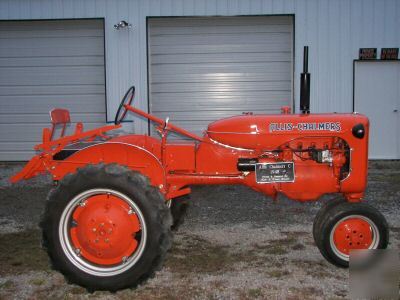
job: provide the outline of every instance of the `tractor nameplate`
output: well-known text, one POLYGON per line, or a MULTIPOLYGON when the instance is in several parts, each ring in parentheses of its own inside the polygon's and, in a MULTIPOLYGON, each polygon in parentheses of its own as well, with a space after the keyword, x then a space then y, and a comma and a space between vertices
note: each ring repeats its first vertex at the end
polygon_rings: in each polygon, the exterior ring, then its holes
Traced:
POLYGON ((280 162, 278 163, 260 163, 256 164, 256 183, 264 183, 287 182, 294 182, 294 162, 280 162))

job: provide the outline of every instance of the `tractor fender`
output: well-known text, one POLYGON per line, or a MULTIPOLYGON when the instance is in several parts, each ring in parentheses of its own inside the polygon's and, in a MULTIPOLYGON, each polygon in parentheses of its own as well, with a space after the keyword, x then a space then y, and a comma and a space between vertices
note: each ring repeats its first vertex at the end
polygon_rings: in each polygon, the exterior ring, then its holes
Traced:
POLYGON ((53 176, 53 180, 59 180, 69 173, 74 173, 76 169, 87 165, 88 164, 98 164, 102 163, 107 164, 115 163, 121 165, 126 166, 131 169, 139 172, 148 177, 152 185, 158 187, 162 193, 166 194, 166 180, 165 171, 158 157, 148 150, 142 147, 137 145, 118 142, 105 142, 91 145, 76 152, 63 160, 52 160, 53 164, 50 170, 53 176))

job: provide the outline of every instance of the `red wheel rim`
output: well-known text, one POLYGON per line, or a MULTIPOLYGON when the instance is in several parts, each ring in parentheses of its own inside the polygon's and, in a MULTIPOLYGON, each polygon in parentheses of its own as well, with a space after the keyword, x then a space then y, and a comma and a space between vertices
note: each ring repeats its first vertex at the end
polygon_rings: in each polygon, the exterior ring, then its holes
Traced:
POLYGON ((357 249, 369 249, 373 242, 374 238, 373 231, 371 225, 368 221, 361 218, 353 217, 339 222, 334 229, 333 235, 333 239, 336 249, 345 255, 349 255, 350 250, 357 249))
POLYGON ((137 251, 139 232, 141 228, 139 219, 127 202, 114 195, 106 194, 98 194, 89 197, 80 205, 75 209, 72 215, 72 222, 70 230, 71 243, 81 257, 92 263, 100 265, 111 265, 120 264, 137 251))

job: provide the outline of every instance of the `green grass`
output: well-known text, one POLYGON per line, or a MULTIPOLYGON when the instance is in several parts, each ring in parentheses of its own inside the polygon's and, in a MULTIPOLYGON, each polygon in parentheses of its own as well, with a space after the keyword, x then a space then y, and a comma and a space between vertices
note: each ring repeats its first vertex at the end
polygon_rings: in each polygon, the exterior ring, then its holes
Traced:
POLYGON ((28 271, 43 271, 50 270, 47 254, 41 249, 40 242, 40 234, 39 230, 29 230, 21 232, 4 234, 0 236, 0 275, 7 275, 12 274, 12 275, 24 273, 28 271))

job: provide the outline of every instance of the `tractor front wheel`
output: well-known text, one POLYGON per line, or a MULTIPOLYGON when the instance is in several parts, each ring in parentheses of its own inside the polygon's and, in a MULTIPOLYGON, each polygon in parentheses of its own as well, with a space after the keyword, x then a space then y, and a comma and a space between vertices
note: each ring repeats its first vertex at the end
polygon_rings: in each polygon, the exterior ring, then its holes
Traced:
POLYGON ((389 238, 388 233, 388 225, 383 215, 376 208, 364 203, 352 203, 339 201, 324 211, 323 215, 319 215, 319 220, 314 228, 314 236, 315 242, 323 256, 331 263, 343 267, 348 267, 349 263, 350 251, 357 249, 384 249, 387 247, 389 238))
POLYGON ((41 225, 43 232, 43 243, 55 268, 63 273, 69 281, 83 286, 90 290, 109 290, 114 291, 136 285, 150 276, 159 268, 171 244, 171 230, 172 218, 161 194, 156 188, 151 186, 146 177, 125 167, 113 164, 109 165, 92 165, 79 169, 76 173, 66 176, 55 189, 50 192, 41 225))

